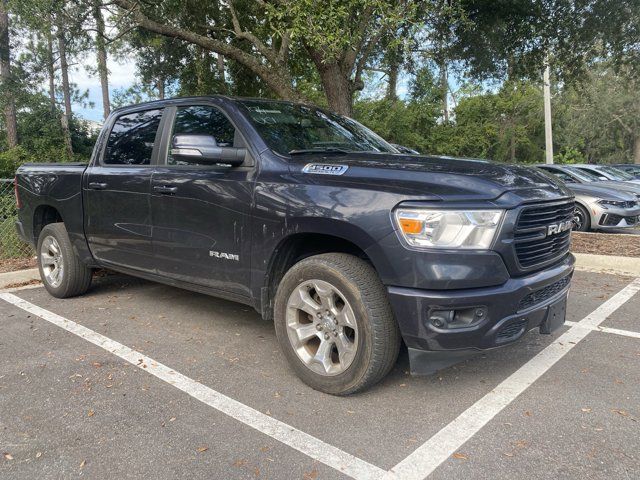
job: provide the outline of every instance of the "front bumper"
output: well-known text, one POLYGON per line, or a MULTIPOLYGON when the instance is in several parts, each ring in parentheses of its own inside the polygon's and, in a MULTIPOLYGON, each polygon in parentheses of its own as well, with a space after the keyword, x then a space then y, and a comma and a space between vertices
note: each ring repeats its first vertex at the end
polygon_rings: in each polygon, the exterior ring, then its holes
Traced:
POLYGON ((604 207, 599 204, 595 203, 590 206, 592 215, 591 224, 592 222, 592 228, 597 229, 622 228, 635 227, 639 222, 640 208, 623 208, 611 206, 604 207))
POLYGON ((405 342, 409 349, 412 373, 429 373, 454 363, 472 353, 505 345, 514 342, 526 332, 541 325, 546 320, 548 307, 566 297, 574 267, 574 257, 569 253, 561 262, 547 269, 524 277, 512 278, 500 286, 459 290, 432 291, 397 287, 388 287, 389 298, 405 342), (449 328, 434 325, 434 318, 441 316, 439 312, 464 312, 461 316, 474 317, 467 326, 449 328))

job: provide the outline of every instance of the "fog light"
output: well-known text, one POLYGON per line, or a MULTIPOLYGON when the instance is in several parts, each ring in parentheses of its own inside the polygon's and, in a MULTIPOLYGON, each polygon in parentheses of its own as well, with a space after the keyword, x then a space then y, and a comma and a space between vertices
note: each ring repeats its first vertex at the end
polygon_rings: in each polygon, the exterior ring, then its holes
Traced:
POLYGON ((428 323, 434 327, 440 329, 455 329, 473 326, 478 324, 486 318, 488 313, 486 306, 475 306, 460 309, 450 310, 431 310, 428 316, 428 323))

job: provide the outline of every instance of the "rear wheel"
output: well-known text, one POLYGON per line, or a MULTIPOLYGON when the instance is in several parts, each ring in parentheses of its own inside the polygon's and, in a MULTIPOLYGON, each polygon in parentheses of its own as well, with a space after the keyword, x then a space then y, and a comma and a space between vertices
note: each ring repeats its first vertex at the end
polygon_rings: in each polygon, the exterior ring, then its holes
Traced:
POLYGON ((576 204, 575 206, 573 218, 574 227, 573 230, 578 231, 590 231, 590 217, 588 212, 583 206, 576 204))
POLYGON ((279 286, 275 302, 275 323, 278 340, 289 363, 300 378, 313 388, 331 394, 346 395, 368 388, 384 377, 395 364, 400 346, 400 334, 387 299, 386 292, 375 271, 368 263, 354 256, 345 254, 324 254, 307 258, 296 264, 287 272, 279 286))
POLYGON ((40 233, 37 246, 37 256, 41 279, 45 287, 50 294, 58 298, 65 298, 80 295, 86 292, 90 285, 92 276, 92 270, 81 262, 75 253, 72 246, 65 227, 63 223, 53 223, 45 226, 40 233))

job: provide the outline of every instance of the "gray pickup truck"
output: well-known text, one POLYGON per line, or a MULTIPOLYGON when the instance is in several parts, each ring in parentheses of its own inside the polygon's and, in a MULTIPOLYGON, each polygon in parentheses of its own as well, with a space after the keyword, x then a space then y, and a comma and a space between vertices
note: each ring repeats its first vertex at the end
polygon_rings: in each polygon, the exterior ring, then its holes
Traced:
POLYGON ((93 268, 105 268, 251 305, 265 319, 273 322, 284 355, 300 378, 314 388, 333 394, 350 394, 371 386, 392 370, 403 341, 408 349, 412 373, 429 374, 480 351, 512 343, 533 328, 547 334, 562 326, 574 261, 569 249, 574 201, 565 186, 535 170, 483 161, 404 154, 356 121, 312 106, 276 101, 215 96, 159 101, 118 109, 107 119, 89 164, 30 164, 19 168, 16 179, 20 235, 36 247, 42 279, 49 293, 60 298, 83 294, 90 286, 93 268))

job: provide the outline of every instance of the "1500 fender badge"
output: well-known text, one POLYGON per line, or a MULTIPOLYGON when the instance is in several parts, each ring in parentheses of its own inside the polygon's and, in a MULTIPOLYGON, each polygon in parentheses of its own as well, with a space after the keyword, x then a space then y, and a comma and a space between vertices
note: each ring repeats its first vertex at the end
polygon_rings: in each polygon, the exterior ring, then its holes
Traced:
POLYGON ((348 170, 348 166, 344 165, 326 164, 309 163, 302 169, 303 173, 307 173, 329 175, 340 175, 344 174, 348 170))

